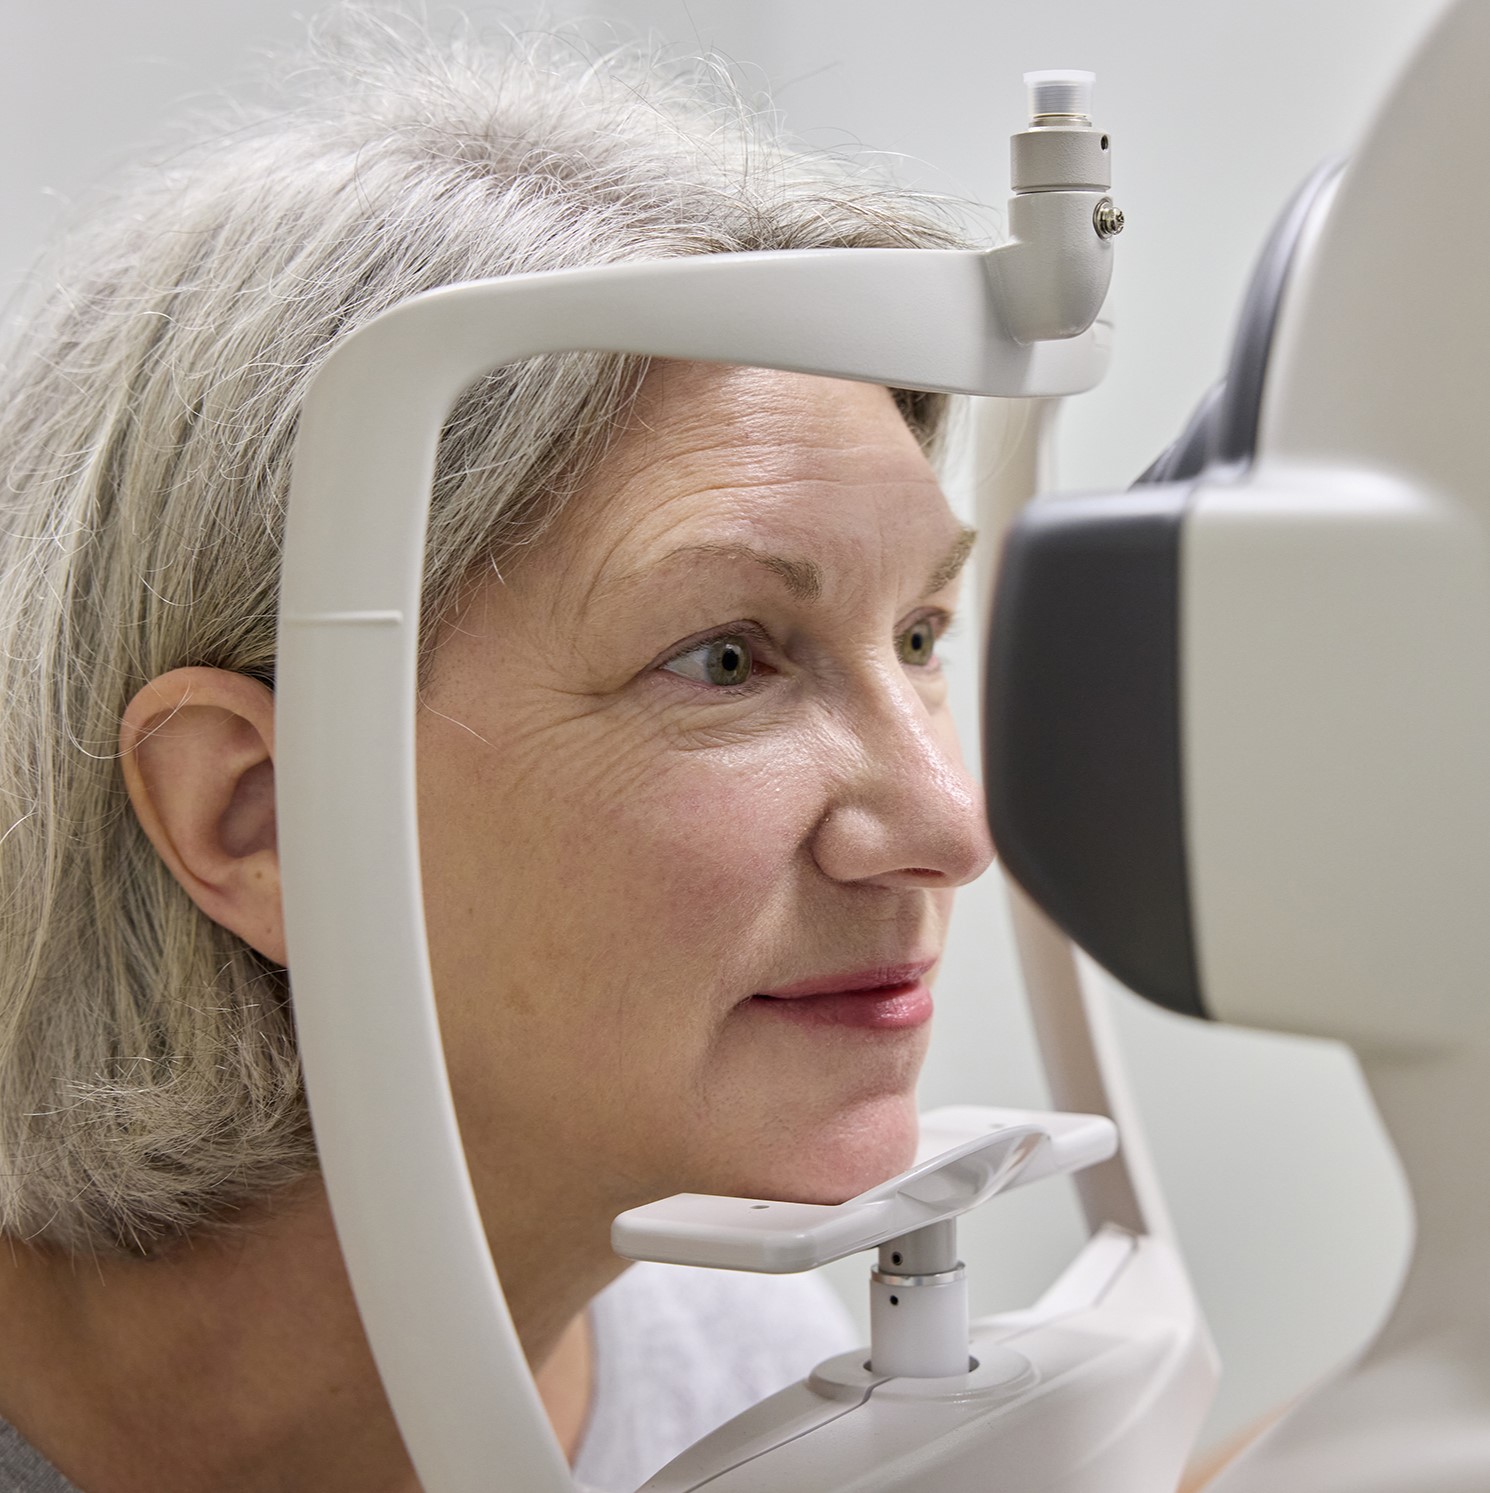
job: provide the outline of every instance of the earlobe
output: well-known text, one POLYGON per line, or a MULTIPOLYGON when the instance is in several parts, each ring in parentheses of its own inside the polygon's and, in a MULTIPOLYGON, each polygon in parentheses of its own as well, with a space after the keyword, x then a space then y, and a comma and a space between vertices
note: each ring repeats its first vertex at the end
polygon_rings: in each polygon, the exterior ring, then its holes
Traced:
POLYGON ((276 838, 273 763, 274 696, 263 683, 232 671, 193 667, 174 670, 151 681, 130 701, 121 725, 121 760, 125 782, 136 817, 165 864, 204 913, 277 963, 286 962, 276 838))

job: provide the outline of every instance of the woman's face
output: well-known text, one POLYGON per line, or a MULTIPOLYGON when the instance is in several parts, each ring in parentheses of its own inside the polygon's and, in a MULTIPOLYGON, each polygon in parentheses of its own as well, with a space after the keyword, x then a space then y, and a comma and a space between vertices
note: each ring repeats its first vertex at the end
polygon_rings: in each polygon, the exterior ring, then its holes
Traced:
POLYGON ((991 857, 979 796, 961 764, 934 641, 951 617, 968 540, 886 390, 877 387, 757 370, 665 363, 650 374, 636 419, 554 528, 479 583, 438 644, 422 700, 418 740, 423 867, 436 990, 463 1134, 479 1184, 485 1160, 521 1158, 611 1211, 682 1190, 826 1202, 845 1199, 910 1164, 916 1138, 914 1086, 929 1035, 929 977, 942 949, 953 888, 981 873, 991 857))

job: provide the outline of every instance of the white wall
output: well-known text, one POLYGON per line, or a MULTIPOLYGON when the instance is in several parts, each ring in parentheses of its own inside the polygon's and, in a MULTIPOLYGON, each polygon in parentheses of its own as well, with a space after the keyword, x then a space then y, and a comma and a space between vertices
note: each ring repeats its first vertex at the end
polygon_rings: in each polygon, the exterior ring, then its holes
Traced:
MULTIPOLYGON (((997 229, 1006 185, 1006 136, 1020 125, 1023 68, 1079 65, 1097 70, 1100 120, 1114 138, 1117 199, 1130 225, 1118 245, 1119 351, 1108 383, 1069 408, 1063 428, 1062 465, 1066 486, 1124 486, 1164 445, 1218 367, 1251 258, 1286 194, 1321 156, 1349 147, 1381 91, 1442 0, 1006 0, 899 0, 594 0, 549 8, 607 16, 685 50, 714 44, 771 80, 791 127, 819 146, 863 141, 902 155, 904 173, 919 184, 994 207, 971 218, 982 232, 997 229)), ((1214 1432, 1240 1427, 1336 1364, 1370 1332, 1388 1303, 1410 1234, 1404 1193, 1347 1054, 1325 1045, 1198 1027, 1117 994, 1117 1017, 1173 1211, 1228 1367, 1214 1432)), ((65 8, 10 0, 0 66, 0 147, 6 206, 0 218, 0 285, 12 282, 64 202, 144 134, 174 99, 205 94, 241 73, 250 52, 300 35, 297 0, 88 0, 65 8)), ((1040 1104, 1044 1097, 997 888, 991 876, 965 896, 953 934, 925 1100, 1040 1104)), ((1070 1195, 1056 1185, 995 1203, 964 1227, 979 1308, 1024 1303, 1078 1246, 1080 1230, 1070 1195)), ((976 696, 968 628, 953 666, 970 737, 976 696)), ((860 1265, 838 1271, 857 1303, 860 1265)))

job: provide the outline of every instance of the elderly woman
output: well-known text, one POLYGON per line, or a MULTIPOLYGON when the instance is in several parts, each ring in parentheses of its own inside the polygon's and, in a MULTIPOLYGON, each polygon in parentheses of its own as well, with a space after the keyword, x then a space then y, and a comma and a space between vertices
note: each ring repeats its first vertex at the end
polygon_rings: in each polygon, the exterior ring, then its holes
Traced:
MULTIPOLYGON (((5 360, 0 466, 5 478, 0 633, 6 707, 0 727, 0 1229, 0 1488, 108 1493, 404 1492, 416 1486, 361 1332, 330 1222, 298 1074, 276 861, 273 616, 295 411, 335 340, 403 297, 456 280, 634 259, 756 249, 946 245, 953 236, 925 207, 841 164, 794 153, 704 79, 564 47, 415 51, 363 42, 309 77, 313 99, 172 155, 76 235, 5 360)), ((920 395, 787 374, 587 355, 536 360, 485 379, 456 406, 442 440, 426 569, 419 763, 422 852, 435 985, 463 1136, 493 1255, 552 1422, 584 1481, 628 1489, 698 1434, 846 1344, 819 1287, 622 1264, 607 1244, 618 1211, 681 1190, 840 1201, 909 1164, 915 1138, 914 1094, 952 891, 990 860, 979 800, 960 762, 936 653, 970 543, 927 465, 940 403, 920 395)))

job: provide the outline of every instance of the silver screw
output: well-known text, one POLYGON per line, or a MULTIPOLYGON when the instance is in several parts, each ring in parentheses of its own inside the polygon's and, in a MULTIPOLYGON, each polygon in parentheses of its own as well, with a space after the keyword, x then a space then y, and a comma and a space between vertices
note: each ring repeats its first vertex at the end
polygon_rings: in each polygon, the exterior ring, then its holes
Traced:
POLYGON ((1098 236, 1104 239, 1111 238, 1122 232, 1125 220, 1123 212, 1115 206, 1111 198, 1104 197, 1095 204, 1093 215, 1093 225, 1098 236))

